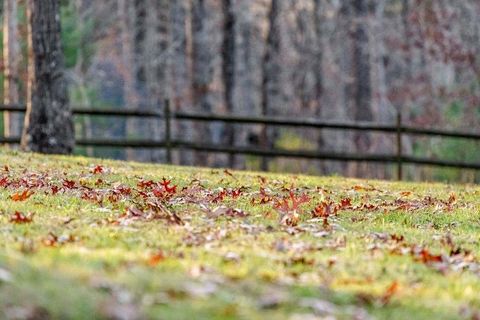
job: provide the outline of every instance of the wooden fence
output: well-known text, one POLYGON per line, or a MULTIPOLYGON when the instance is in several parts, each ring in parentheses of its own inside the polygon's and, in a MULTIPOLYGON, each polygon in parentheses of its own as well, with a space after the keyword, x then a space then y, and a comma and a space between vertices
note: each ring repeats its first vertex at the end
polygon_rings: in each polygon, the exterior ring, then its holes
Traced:
MULTIPOLYGON (((416 135, 466 139, 480 141, 480 132, 461 132, 448 130, 419 128, 403 125, 401 114, 397 113, 397 120, 395 124, 380 124, 368 122, 345 122, 325 121, 311 118, 303 119, 293 119, 282 117, 261 117, 203 114, 180 112, 171 112, 169 101, 165 102, 164 112, 149 111, 134 109, 96 109, 80 107, 73 108, 74 115, 103 116, 154 118, 160 119, 165 122, 165 132, 163 141, 147 140, 86 139, 77 139, 75 143, 79 146, 132 148, 162 148, 166 150, 168 164, 172 162, 172 150, 179 148, 200 151, 219 153, 251 155, 266 157, 277 157, 298 158, 322 160, 388 163, 396 164, 398 180, 402 179, 402 168, 404 164, 425 165, 466 169, 480 170, 480 159, 474 163, 417 157, 406 155, 402 152, 402 136, 407 135, 416 135), (371 132, 381 132, 396 135, 396 154, 364 154, 325 152, 319 151, 267 149, 256 147, 230 146, 219 146, 211 144, 191 142, 172 139, 172 121, 221 122, 235 124, 256 124, 270 126, 279 126, 303 128, 367 131, 371 132)), ((26 107, 22 105, 0 105, 0 111, 7 112, 25 112, 26 107)), ((0 143, 11 144, 17 144, 21 141, 19 137, 0 137, 0 143)))

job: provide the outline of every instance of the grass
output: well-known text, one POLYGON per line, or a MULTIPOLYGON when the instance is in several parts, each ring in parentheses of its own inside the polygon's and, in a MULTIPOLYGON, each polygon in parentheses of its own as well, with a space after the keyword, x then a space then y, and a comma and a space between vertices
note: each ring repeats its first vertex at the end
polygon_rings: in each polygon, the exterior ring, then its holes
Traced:
POLYGON ((77 157, 45 156, 1 150, 0 163, 6 166, 0 176, 6 179, 0 190, 0 318, 76 319, 313 319, 331 316, 340 319, 457 319, 478 317, 480 308, 480 257, 480 186, 354 180, 336 177, 316 177, 229 171, 120 162, 77 157), (162 181, 163 177, 173 180, 169 186, 177 185, 176 193, 153 196, 150 188, 137 186, 140 180, 162 181), (274 204, 289 197, 290 191, 295 197, 308 196, 309 200, 299 206, 282 211, 274 204), (333 211, 313 220, 311 212, 316 205, 333 211), (17 212, 33 216, 32 221, 24 223, 12 217, 17 212), (30 197, 15 202, 11 197, 26 190, 33 192, 30 197), (297 213, 300 221, 288 224, 280 218, 291 216, 294 221, 297 213), (261 204, 261 187, 269 198, 261 204), (157 202, 154 212, 150 212, 148 202, 157 202), (131 194, 111 191, 132 188, 131 194), (241 195, 231 196, 232 191, 238 191, 241 195), (52 186, 59 187, 55 195, 52 186))

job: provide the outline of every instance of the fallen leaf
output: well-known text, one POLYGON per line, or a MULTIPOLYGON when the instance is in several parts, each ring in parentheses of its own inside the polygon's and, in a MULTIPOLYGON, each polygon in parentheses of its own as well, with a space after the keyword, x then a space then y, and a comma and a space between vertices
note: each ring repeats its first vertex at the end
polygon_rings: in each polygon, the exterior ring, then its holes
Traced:
POLYGON ((22 192, 14 193, 16 194, 11 195, 11 199, 14 201, 24 201, 26 200, 34 194, 34 192, 27 189, 22 192))
POLYGON ((163 251, 161 250, 159 250, 151 256, 150 257, 148 260, 147 264, 153 267, 156 266, 160 263, 164 261, 165 261, 166 257, 163 251))
POLYGON ((388 304, 393 296, 397 293, 399 289, 399 285, 397 281, 394 281, 386 290, 381 299, 382 304, 384 305, 388 304))
POLYGON ((104 167, 101 165, 97 165, 91 169, 91 173, 96 174, 102 174, 104 171, 104 167))
POLYGON ((22 224, 31 223, 33 220, 34 213, 24 214, 18 211, 16 211, 10 218, 9 222, 16 224, 22 224))

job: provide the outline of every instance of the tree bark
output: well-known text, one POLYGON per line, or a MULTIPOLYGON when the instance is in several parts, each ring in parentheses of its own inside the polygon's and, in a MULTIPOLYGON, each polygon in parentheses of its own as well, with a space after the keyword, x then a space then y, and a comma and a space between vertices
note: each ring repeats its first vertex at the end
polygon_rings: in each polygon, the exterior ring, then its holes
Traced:
MULTIPOLYGON (((355 120, 362 121, 371 121, 373 117, 371 106, 372 91, 371 84, 371 72, 369 47, 368 30, 366 19, 368 14, 368 6, 366 0, 355 0, 354 3, 355 21, 353 62, 355 83, 354 101, 356 106, 355 111, 355 120)), ((362 135, 357 135, 359 148, 363 150, 367 150, 369 145, 368 138, 362 135)))
MULTIPOLYGON (((137 104, 137 97, 135 89, 134 72, 132 68, 134 64, 132 41, 131 25, 130 21, 131 3, 129 0, 118 0, 117 3, 121 48, 121 68, 123 75, 123 97, 124 95, 123 103, 125 108, 131 108, 137 104)), ((123 133, 124 138, 128 138, 129 132, 129 119, 120 119, 123 133)), ((122 150, 122 155, 120 156, 124 159, 131 156, 131 152, 122 150)))
MULTIPOLYGON (((189 109, 191 106, 191 88, 190 84, 191 74, 191 64, 189 48, 191 43, 190 30, 187 25, 189 22, 190 6, 188 1, 173 1, 172 6, 171 28, 172 56, 171 62, 172 66, 172 88, 171 97, 173 110, 178 111, 189 109)), ((184 149, 180 149, 175 153, 174 162, 184 165, 193 165, 193 152, 184 149)), ((192 126, 184 121, 175 121, 174 131, 182 133, 182 138, 191 140, 194 135, 192 126)))
MULTIPOLYGON (((147 59, 146 54, 147 20, 147 5, 146 0, 133 0, 132 32, 133 38, 131 51, 132 57, 131 61, 132 65, 132 78, 135 98, 132 107, 145 110, 144 109, 148 108, 148 92, 147 88, 146 63, 147 59)), ((132 118, 127 120, 127 135, 134 138, 147 137, 149 129, 145 124, 145 119, 132 118)), ((132 149, 127 151, 127 157, 129 160, 144 161, 151 159, 151 151, 132 149)))
MULTIPOLYGON (((17 0, 4 0, 3 11, 4 18, 3 21, 3 49, 4 71, 4 105, 19 104, 19 87, 18 83, 19 79, 19 75, 18 71, 21 55, 19 43, 17 11, 17 0)), ((21 132, 21 128, 20 124, 21 118, 18 114, 8 112, 4 112, 4 135, 7 137, 18 137, 21 132)))
MULTIPOLYGON (((281 0, 272 0, 268 18, 269 22, 269 28, 265 52, 263 59, 263 70, 261 96, 261 109, 262 115, 269 115, 272 113, 281 91, 280 85, 281 67, 278 60, 281 47, 280 32, 280 23, 279 18, 281 10, 281 0)), ((268 134, 267 126, 263 126, 260 135, 260 145, 265 149, 273 147, 273 136, 268 134)), ((264 157, 261 162, 261 169, 265 171, 268 170, 268 159, 264 157)))
MULTIPOLYGON (((153 9, 155 13, 154 25, 153 50, 155 53, 152 66, 152 75, 154 80, 151 84, 151 95, 153 98, 154 108, 161 108, 158 112, 164 112, 165 101, 170 98, 171 72, 170 46, 171 42, 170 21, 171 23, 170 0, 153 0, 153 9)), ((155 118, 155 124, 152 131, 154 138, 160 141, 164 136, 164 122, 155 118)), ((152 158, 152 162, 159 162, 164 160, 164 153, 159 151, 153 151, 152 158)))
MULTIPOLYGON (((211 35, 209 26, 207 6, 206 0, 193 0, 192 7, 192 60, 193 64, 192 81, 193 103, 195 111, 207 114, 211 113, 213 109, 212 92, 212 86, 214 77, 213 56, 211 45, 211 35)), ((208 143, 211 139, 211 132, 209 124, 196 124, 197 137, 201 137, 203 143, 208 143)), ((209 159, 208 154, 201 152, 196 152, 195 156, 197 165, 208 166, 209 159)))
POLYGON ((22 137, 22 149, 30 151, 45 153, 67 154, 72 152, 75 144, 72 115, 69 103, 66 80, 64 74, 64 59, 61 44, 60 6, 59 0, 44 0, 40 1, 28 0, 27 7, 29 55, 27 112, 25 118, 25 124, 22 137))
MULTIPOLYGON (((316 37, 314 53, 315 53, 314 62, 313 64, 315 77, 315 88, 314 93, 316 102, 315 105, 315 115, 320 118, 321 118, 323 112, 322 107, 323 103, 322 102, 324 88, 323 69, 323 55, 324 45, 323 40, 324 38, 323 33, 324 5, 322 0, 314 0, 314 7, 313 9, 315 37, 316 37)), ((319 130, 317 141, 317 147, 319 150, 323 150, 325 146, 325 139, 321 129, 319 130)), ((319 168, 322 173, 326 173, 326 166, 324 160, 319 164, 319 168)))
MULTIPOLYGON (((373 114, 371 105, 372 99, 371 74, 370 54, 367 18, 368 18, 368 0, 353 0, 354 23, 353 46, 353 57, 354 89, 354 121, 364 121, 368 122, 373 120, 373 114)), ((370 134, 366 133, 356 133, 354 139, 358 152, 364 153, 369 151, 371 144, 370 134)), ((357 166, 356 174, 364 177, 367 173, 367 169, 362 166, 357 166)))
MULTIPOLYGON (((236 20, 232 0, 223 0, 223 13, 224 17, 222 54, 223 58, 222 72, 224 85, 225 86, 224 93, 226 109, 228 114, 233 114, 235 107, 234 97, 235 83, 235 66, 236 61, 235 57, 236 53, 236 20)), ((234 146, 235 142, 235 126, 231 124, 225 126, 225 141, 227 146, 234 146)), ((235 156, 231 153, 228 160, 229 167, 233 168, 235 165, 235 156)))

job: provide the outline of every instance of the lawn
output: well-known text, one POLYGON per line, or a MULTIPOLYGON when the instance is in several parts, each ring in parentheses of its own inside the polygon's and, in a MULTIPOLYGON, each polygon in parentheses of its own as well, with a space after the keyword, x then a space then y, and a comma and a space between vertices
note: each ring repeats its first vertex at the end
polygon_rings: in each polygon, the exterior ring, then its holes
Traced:
POLYGON ((271 174, 132 163, 77 157, 43 156, 2 150, 0 158, 0 319, 15 319, 340 319, 478 319, 480 315, 480 187, 472 185, 422 184, 358 180, 342 178, 271 174))

